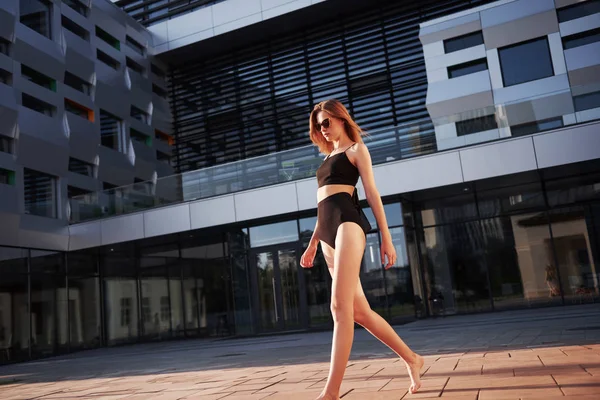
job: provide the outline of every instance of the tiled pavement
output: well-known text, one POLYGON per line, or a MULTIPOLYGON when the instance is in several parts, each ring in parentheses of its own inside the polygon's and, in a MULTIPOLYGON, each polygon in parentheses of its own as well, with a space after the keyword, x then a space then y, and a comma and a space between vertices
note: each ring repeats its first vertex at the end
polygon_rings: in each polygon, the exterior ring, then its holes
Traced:
MULTIPOLYGON (((352 354, 341 391, 344 400, 373 400, 430 398, 483 400, 492 399, 600 399, 600 304, 444 318, 420 321, 395 328, 409 344, 426 358, 421 391, 415 395, 408 394, 409 379, 402 362, 364 330, 357 330, 352 354)), ((0 367, 0 399, 78 399, 168 400, 183 399, 214 400, 259 399, 278 400, 315 399, 323 386, 327 373, 331 331, 233 340, 194 340, 139 345, 89 351, 40 361, 0 367)))

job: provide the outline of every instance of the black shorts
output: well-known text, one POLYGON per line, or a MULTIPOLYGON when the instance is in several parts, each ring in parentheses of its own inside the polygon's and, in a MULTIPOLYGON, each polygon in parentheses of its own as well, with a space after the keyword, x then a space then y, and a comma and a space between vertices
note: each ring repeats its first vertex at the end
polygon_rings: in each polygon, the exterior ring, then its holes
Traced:
POLYGON ((333 248, 335 248, 335 241, 337 234, 338 227, 345 222, 356 222, 363 230, 365 235, 372 229, 370 224, 358 202, 358 196, 355 188, 353 195, 343 192, 334 194, 324 199, 318 203, 318 238, 323 241, 333 248))

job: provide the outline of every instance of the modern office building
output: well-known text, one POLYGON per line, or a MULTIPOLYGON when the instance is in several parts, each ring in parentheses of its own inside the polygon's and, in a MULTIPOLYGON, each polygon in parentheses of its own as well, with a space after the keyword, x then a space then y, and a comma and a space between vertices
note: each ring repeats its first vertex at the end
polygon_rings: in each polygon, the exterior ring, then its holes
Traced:
POLYGON ((312 269, 303 270, 298 262, 316 222, 316 170, 323 157, 308 139, 308 116, 314 104, 328 98, 339 98, 369 135, 364 138, 373 158, 375 176, 399 258, 396 266, 384 271, 379 261, 379 234, 372 212, 363 200, 374 230, 369 234, 360 277, 371 306, 394 324, 420 318, 533 307, 570 305, 600 300, 598 262, 600 244, 600 0, 401 1, 381 0, 120 0, 112 4, 107 0, 13 0, 0 4, 0 73, 0 220, 0 363, 86 348, 176 337, 236 336, 330 328, 330 278, 320 253, 312 269))

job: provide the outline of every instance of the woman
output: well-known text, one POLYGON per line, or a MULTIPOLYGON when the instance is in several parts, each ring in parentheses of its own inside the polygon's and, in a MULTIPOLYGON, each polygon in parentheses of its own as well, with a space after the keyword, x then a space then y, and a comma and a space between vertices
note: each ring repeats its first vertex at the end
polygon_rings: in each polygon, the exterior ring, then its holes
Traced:
POLYGON ((371 228, 360 208, 355 186, 360 175, 365 191, 367 200, 374 214, 382 236, 381 255, 382 264, 387 260, 386 270, 396 262, 396 254, 387 224, 381 199, 375 185, 370 155, 366 146, 362 143, 360 127, 353 121, 343 104, 336 100, 327 100, 316 105, 310 116, 310 139, 327 156, 316 173, 319 187, 317 192, 318 216, 314 232, 308 247, 300 259, 303 268, 312 267, 319 241, 333 281, 332 286, 331 309, 334 321, 334 326, 330 369, 326 385, 318 399, 325 400, 339 400, 339 391, 352 346, 355 322, 361 325, 395 352, 405 361, 411 380, 410 392, 415 393, 421 387, 420 372, 424 362, 423 358, 415 353, 404 343, 387 322, 370 308, 359 280, 360 267, 366 244, 366 234, 371 228))

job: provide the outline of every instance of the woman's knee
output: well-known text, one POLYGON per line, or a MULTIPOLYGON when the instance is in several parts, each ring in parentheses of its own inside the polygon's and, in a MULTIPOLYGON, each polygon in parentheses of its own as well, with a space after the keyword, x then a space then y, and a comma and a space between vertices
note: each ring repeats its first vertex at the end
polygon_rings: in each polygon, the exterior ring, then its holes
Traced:
POLYGON ((354 320, 357 323, 361 325, 365 325, 365 323, 368 323, 368 319, 370 318, 371 310, 369 306, 367 305, 366 307, 361 305, 357 305, 355 302, 353 311, 354 310, 353 314, 354 320))
POLYGON ((332 298, 330 307, 333 318, 335 322, 338 322, 347 320, 354 321, 354 310, 353 306, 351 302, 343 301, 339 301, 334 298, 332 298))

